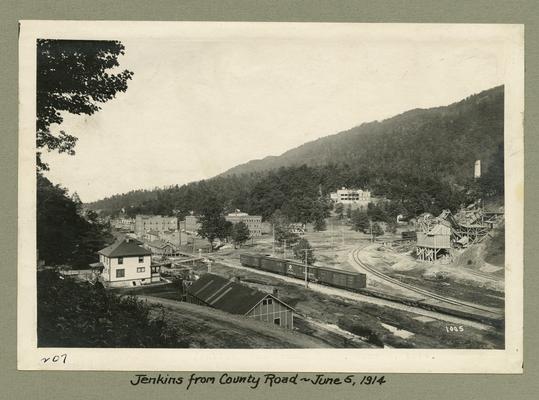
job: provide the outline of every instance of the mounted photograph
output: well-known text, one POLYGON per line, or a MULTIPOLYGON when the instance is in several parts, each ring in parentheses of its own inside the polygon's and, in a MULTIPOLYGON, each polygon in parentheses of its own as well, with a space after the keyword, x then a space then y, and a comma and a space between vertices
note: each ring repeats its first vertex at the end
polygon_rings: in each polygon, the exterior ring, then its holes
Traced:
POLYGON ((21 21, 19 44, 19 101, 18 369, 107 370, 522 373, 524 29, 522 25, 480 24, 406 24, 64 21, 21 21))

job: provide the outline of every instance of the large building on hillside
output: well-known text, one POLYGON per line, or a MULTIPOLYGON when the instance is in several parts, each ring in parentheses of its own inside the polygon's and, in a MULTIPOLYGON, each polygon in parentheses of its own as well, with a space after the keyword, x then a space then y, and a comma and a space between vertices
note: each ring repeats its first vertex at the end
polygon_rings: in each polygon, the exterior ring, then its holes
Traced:
POLYGON ((138 236, 142 236, 148 231, 155 231, 160 232, 172 230, 176 230, 178 228, 178 224, 177 217, 170 217, 158 215, 137 215, 135 219, 135 232, 138 236))
POLYGON ((113 244, 99 251, 99 262, 89 265, 94 269, 100 269, 102 278, 105 283, 111 286, 137 286, 160 281, 160 267, 152 264, 152 255, 151 251, 141 246, 135 241, 131 239, 124 239, 113 244))
POLYGON ((340 203, 346 206, 350 206, 354 208, 366 209, 368 204, 374 200, 371 197, 371 192, 367 190, 357 189, 348 189, 342 186, 342 188, 330 194, 330 199, 336 203, 340 203))
POLYGON ((186 301, 192 303, 206 306, 218 309, 233 314, 242 315, 246 317, 269 323, 289 329, 293 329, 294 323, 294 309, 282 301, 272 294, 266 293, 226 278, 209 273, 204 275, 187 288, 186 301))
POLYGON ((230 213, 224 217, 226 220, 234 224, 241 222, 245 223, 250 231, 251 237, 258 237, 262 236, 262 216, 256 216, 250 215, 246 213, 240 212, 240 210, 236 210, 234 213, 230 213))

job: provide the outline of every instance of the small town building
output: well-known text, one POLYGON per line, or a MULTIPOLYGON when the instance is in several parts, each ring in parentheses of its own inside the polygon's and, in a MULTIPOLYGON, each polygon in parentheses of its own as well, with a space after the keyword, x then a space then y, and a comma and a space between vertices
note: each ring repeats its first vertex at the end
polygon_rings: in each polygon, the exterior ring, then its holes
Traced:
POLYGON ((177 251, 176 247, 171 244, 160 239, 159 239, 144 243, 144 247, 150 250, 153 255, 157 256, 161 256, 174 255, 177 251))
POLYGON ((200 229, 201 225, 199 221, 199 217, 193 214, 185 216, 185 222, 184 220, 183 228, 185 232, 193 234, 197 234, 199 229, 200 229))
POLYGON ((135 219, 135 232, 137 236, 142 237, 148 231, 155 231, 160 232, 167 231, 171 229, 178 229, 178 222, 177 217, 170 217, 158 215, 137 215, 135 219))
POLYGON ((131 218, 115 218, 110 221, 112 227, 120 231, 125 232, 134 232, 135 230, 135 219, 131 218))
POLYGON ((236 224, 240 222, 244 222, 247 226, 249 230, 251 237, 258 237, 262 236, 262 216, 249 215, 248 213, 241 212, 240 210, 236 210, 236 211, 225 216, 225 219, 231 223, 236 224))
POLYGON ((111 286, 136 286, 160 281, 160 267, 152 264, 152 255, 151 251, 141 246, 132 239, 127 238, 119 241, 99 251, 99 262, 90 264, 90 268, 101 270, 101 277, 104 282, 111 286))
POLYGON ((330 194, 330 199, 336 203, 339 203, 352 208, 366 209, 369 203, 372 202, 371 196, 371 192, 367 190, 357 189, 348 189, 342 186, 342 188, 330 194))
POLYGON ((214 308, 233 314, 241 315, 258 320, 266 322, 289 329, 293 329, 294 323, 294 309, 279 299, 276 295, 263 292, 240 283, 234 280, 230 280, 215 274, 208 273, 199 278, 186 288, 186 301, 194 304, 203 305, 214 308))
POLYGON ((153 230, 149 230, 143 234, 143 239, 147 240, 148 241, 152 241, 159 240, 160 238, 160 232, 153 230))

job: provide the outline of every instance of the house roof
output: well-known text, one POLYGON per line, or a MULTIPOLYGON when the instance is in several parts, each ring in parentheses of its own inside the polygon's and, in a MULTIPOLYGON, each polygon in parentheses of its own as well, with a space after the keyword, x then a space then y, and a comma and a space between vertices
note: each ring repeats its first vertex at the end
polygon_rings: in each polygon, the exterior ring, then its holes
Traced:
POLYGON ((130 239, 124 239, 126 240, 119 241, 97 252, 107 257, 120 257, 137 256, 152 255, 151 251, 142 247, 135 242, 130 239))
POLYGON ((220 276, 208 273, 202 276, 187 289, 189 294, 197 298, 210 306, 220 310, 234 314, 244 315, 248 312, 266 297, 270 297, 291 309, 292 308, 270 294, 262 292, 247 286, 227 279, 220 276))

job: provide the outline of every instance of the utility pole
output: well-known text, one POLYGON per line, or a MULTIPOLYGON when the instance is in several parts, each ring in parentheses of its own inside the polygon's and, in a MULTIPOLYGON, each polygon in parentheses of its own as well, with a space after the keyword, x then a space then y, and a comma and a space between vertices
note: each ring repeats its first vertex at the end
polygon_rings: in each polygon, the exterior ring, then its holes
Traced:
POLYGON ((304 252, 305 256, 304 261, 305 267, 304 271, 305 277, 305 287, 308 288, 308 252, 314 250, 312 249, 303 249, 302 251, 304 252))
POLYGON ((284 242, 283 247, 283 258, 286 258, 286 239, 284 239, 283 244, 284 242))
POLYGON ((181 220, 180 222, 179 218, 177 214, 178 222, 178 226, 177 224, 178 228, 179 240, 179 250, 181 251, 182 242, 181 229, 181 220))
POLYGON ((332 251, 334 248, 334 244, 333 227, 333 221, 331 221, 330 229, 331 245, 332 251))
POLYGON ((275 227, 273 221, 272 223, 272 255, 274 258, 275 254, 275 227))

